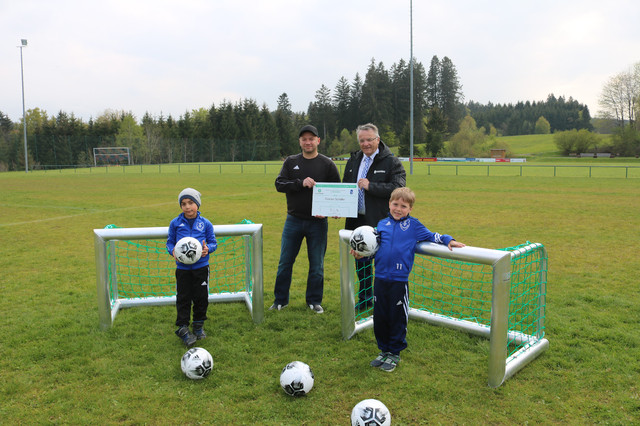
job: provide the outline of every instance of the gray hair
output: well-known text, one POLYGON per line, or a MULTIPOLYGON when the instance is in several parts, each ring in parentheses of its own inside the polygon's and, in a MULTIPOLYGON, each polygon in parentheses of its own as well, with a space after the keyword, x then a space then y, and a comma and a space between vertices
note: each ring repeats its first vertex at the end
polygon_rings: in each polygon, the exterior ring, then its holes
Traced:
POLYGON ((377 126, 371 123, 366 123, 368 124, 359 125, 356 130, 356 136, 359 136, 360 132, 370 130, 368 131, 373 131, 376 137, 379 137, 379 132, 377 126))

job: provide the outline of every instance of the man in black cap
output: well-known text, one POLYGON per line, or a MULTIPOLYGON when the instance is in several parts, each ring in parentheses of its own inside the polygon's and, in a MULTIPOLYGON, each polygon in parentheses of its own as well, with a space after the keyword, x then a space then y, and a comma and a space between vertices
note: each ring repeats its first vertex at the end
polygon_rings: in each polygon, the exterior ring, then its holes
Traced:
POLYGON ((320 139, 316 127, 309 125, 301 127, 299 134, 299 142, 302 152, 286 158, 280 172, 275 181, 276 191, 285 193, 287 202, 287 215, 282 235, 280 257, 274 291, 275 300, 269 310, 280 310, 288 305, 293 265, 301 247, 302 240, 306 239, 309 262, 306 295, 306 304, 314 312, 323 313, 322 303, 324 280, 324 260, 327 244, 328 223, 326 217, 312 216, 312 208, 313 186, 318 182, 340 182, 340 177, 336 166, 331 159, 317 152, 320 139))
MULTIPOLYGON (((366 225, 376 227, 379 221, 389 214, 389 198, 394 189, 406 186, 406 172, 400 160, 392 154, 388 147, 380 140, 378 128, 374 124, 368 123, 357 127, 356 133, 360 149, 352 153, 345 166, 343 182, 357 183, 359 188, 358 211, 358 218, 346 218, 345 229, 352 230, 360 226, 366 225)), ((372 307, 373 297, 373 291, 372 287, 373 279, 372 262, 368 257, 356 262, 356 267, 360 285, 356 307, 360 312, 372 307)))

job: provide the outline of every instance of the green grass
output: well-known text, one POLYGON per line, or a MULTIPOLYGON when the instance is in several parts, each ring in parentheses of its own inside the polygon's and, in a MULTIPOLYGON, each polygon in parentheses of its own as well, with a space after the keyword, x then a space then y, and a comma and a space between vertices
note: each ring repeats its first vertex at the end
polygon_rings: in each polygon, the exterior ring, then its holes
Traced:
POLYGON ((514 157, 527 157, 546 154, 556 154, 558 150, 551 133, 545 135, 531 135, 503 136, 498 138, 499 141, 508 143, 514 157))
POLYGON ((367 366, 377 352, 371 329, 347 341, 341 340, 337 233, 344 221, 331 219, 325 271, 325 315, 313 315, 304 305, 306 255, 303 248, 295 265, 290 307, 278 313, 267 311, 264 324, 254 326, 243 304, 211 304, 206 329, 210 337, 201 343, 214 357, 213 375, 202 381, 190 381, 183 376, 178 363, 185 350, 173 333, 174 307, 133 308, 120 311, 110 331, 99 330, 92 230, 113 223, 123 227, 166 226, 179 211, 176 194, 187 185, 202 191, 202 213, 216 224, 231 224, 247 218, 264 225, 265 308, 270 306, 286 206, 284 195, 274 191, 276 165, 243 173, 215 169, 125 173, 52 172, 0 174, 0 280, 2 321, 0 325, 0 419, 7 424, 59 423, 128 424, 347 424, 352 406, 364 398, 380 398, 391 410, 394 424, 444 423, 448 424, 597 423, 630 424, 640 417, 640 306, 638 299, 639 179, 495 175, 427 174, 426 164, 417 164, 407 183, 418 193, 414 213, 432 230, 449 233, 468 245, 491 248, 511 246, 528 240, 545 244, 549 257, 546 329, 551 348, 496 390, 487 387, 488 340, 414 321, 409 323, 408 347, 397 370, 389 375, 367 366), (296 399, 286 396, 278 386, 280 368, 295 358, 309 363, 317 378, 310 395, 296 399))

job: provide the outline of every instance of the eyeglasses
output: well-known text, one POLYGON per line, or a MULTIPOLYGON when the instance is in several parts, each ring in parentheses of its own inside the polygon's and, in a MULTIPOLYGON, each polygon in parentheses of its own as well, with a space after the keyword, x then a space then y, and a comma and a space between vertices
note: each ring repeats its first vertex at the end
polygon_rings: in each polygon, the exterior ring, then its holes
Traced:
POLYGON ((379 138, 377 137, 372 138, 360 139, 358 142, 361 144, 366 142, 370 143, 379 138))

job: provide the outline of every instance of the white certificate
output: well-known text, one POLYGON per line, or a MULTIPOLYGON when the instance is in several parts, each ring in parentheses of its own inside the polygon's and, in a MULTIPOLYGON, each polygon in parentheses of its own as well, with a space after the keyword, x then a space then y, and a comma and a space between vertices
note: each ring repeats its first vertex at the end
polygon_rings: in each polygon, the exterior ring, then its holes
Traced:
POLYGON ((313 188, 312 211, 312 216, 341 217, 357 217, 358 213, 358 188, 356 183, 316 183, 313 188))

